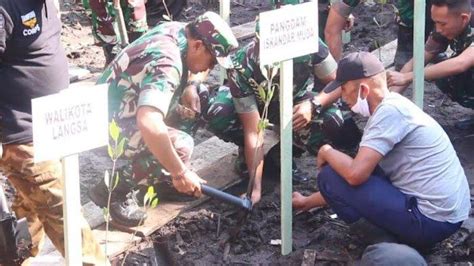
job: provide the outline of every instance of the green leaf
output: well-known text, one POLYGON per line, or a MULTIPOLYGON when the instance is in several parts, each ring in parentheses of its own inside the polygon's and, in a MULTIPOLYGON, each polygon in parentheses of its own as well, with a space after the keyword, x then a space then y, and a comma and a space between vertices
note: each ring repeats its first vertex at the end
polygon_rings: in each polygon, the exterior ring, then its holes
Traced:
POLYGON ((269 121, 268 119, 265 119, 261 122, 263 122, 263 130, 264 130, 268 127, 269 121))
POLYGON ((127 139, 126 138, 122 138, 119 143, 117 147, 116 154, 116 158, 118 158, 122 156, 124 152, 124 147, 127 139))
POLYGON ((107 216, 109 215, 109 211, 107 207, 105 207, 101 210, 103 211, 104 218, 107 222, 107 216))
POLYGON ((258 88, 258 92, 259 96, 262 101, 265 101, 266 97, 266 94, 265 90, 263 86, 259 86, 258 88))
POLYGON ((114 156, 113 147, 112 149, 111 145, 108 145, 108 153, 109 157, 113 160, 115 159, 114 156))
POLYGON ((152 206, 155 199, 157 199, 157 195, 154 190, 154 188, 153 186, 149 186, 147 192, 144 197, 144 205, 148 207, 152 206))
POLYGON ((157 197, 155 197, 152 202, 151 207, 152 208, 156 208, 157 204, 158 206, 159 200, 157 197))
POLYGON ((153 198, 154 191, 154 187, 153 186, 149 186, 147 190, 147 192, 144 196, 144 205, 147 206, 148 206, 149 202, 150 204, 153 198))
POLYGON ((119 182, 120 178, 118 170, 115 175, 114 182, 112 190, 114 190, 117 186, 119 182))
POLYGON ((144 206, 147 206, 149 201, 150 201, 150 196, 148 192, 144 195, 144 206))
POLYGON ((118 141, 118 138, 120 133, 120 129, 116 123, 115 120, 112 120, 109 124, 109 133, 111 138, 116 142, 118 141))
POLYGON ((108 170, 106 170, 104 174, 104 182, 107 188, 109 188, 110 175, 109 174, 108 170))
POLYGON ((264 122, 263 120, 259 120, 257 128, 257 133, 259 133, 263 131, 264 129, 264 122))

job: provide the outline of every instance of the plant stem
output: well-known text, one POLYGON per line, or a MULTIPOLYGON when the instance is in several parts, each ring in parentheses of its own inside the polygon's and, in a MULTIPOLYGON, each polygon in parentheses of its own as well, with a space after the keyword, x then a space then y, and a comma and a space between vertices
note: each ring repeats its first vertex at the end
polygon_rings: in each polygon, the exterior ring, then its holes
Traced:
MULTIPOLYGON (((109 177, 109 184, 107 188, 108 190, 107 210, 106 217, 106 221, 105 242, 105 246, 104 251, 106 256, 107 256, 108 236, 110 220, 110 210, 111 196, 114 189, 115 180, 114 180, 116 164, 117 158, 111 158, 113 163, 112 168, 111 174, 109 177), (112 189, 111 187, 112 184, 112 189)), ((117 148, 117 141, 114 141, 114 152, 117 148)))

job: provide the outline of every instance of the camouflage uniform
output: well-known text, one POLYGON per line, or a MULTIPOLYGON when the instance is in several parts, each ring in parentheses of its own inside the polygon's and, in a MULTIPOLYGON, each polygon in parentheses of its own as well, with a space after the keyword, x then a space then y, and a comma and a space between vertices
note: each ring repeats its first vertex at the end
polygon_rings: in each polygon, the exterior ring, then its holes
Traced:
MULTIPOLYGON (((228 87, 221 87, 217 92, 216 96, 211 99, 210 107, 205 117, 208 122, 208 129, 224 140, 233 142, 243 147, 243 137, 242 126, 236 113, 245 113, 257 110, 262 111, 263 103, 258 96, 257 86, 266 81, 260 69, 258 40, 254 39, 247 45, 236 52, 233 56, 233 61, 235 68, 228 71, 228 87)), ((294 105, 310 99, 317 94, 317 89, 312 88, 311 76, 323 78, 336 70, 337 64, 329 53, 325 44, 320 39, 319 44, 319 52, 294 59, 293 86, 294 105)), ((343 120, 341 111, 334 105, 323 110, 319 116, 313 117, 313 121, 305 128, 294 134, 294 145, 315 154, 326 138, 330 138, 330 136, 323 133, 337 131, 337 128, 330 128, 341 126, 343 120), (341 123, 330 123, 334 121, 341 121, 341 123)), ((279 108, 278 89, 276 89, 269 108, 269 121, 279 125, 279 108)), ((279 74, 273 80, 273 84, 279 83, 279 74)))
MULTIPOLYGON (((398 0, 397 3, 398 12, 397 22, 399 27, 398 32, 398 44, 394 61, 396 70, 400 70, 413 56, 413 30, 414 8, 414 0, 398 0)), ((337 13, 344 17, 348 17, 352 11, 359 3, 365 0, 342 0, 335 3, 330 7, 335 9, 337 13)), ((431 2, 429 0, 426 2, 425 21, 425 40, 433 29, 434 24, 432 22, 430 13, 431 7, 431 2)))
POLYGON ((124 168, 121 177, 133 177, 139 180, 146 178, 160 177, 162 168, 147 148, 136 125, 136 110, 141 105, 148 104, 157 107, 165 116, 165 124, 175 126, 168 128, 170 137, 174 146, 184 163, 188 162, 193 149, 193 139, 189 134, 194 123, 188 119, 181 118, 176 111, 179 99, 187 83, 188 71, 182 60, 186 54, 187 44, 185 33, 185 24, 177 22, 168 22, 155 27, 121 52, 113 62, 105 70, 98 83, 109 83, 109 117, 115 119, 123 134, 128 140, 124 156, 131 159, 131 163, 124 168), (159 100, 153 103, 148 103, 153 100, 159 100))
MULTIPOLYGON (((472 66, 470 69, 462 73, 452 76, 450 76, 436 80, 436 84, 441 91, 445 93, 454 101, 465 107, 474 109, 474 69, 472 66)), ((471 20, 471 22, 460 36, 450 41, 444 37, 437 33, 433 32, 426 43, 425 47, 425 51, 434 54, 444 52, 449 46, 453 53, 450 57, 456 57, 469 47, 474 47, 474 20, 471 20)))
MULTIPOLYGON (((97 83, 109 83, 109 110, 110 118, 115 120, 122 131, 123 136, 128 139, 124 155, 132 162, 123 168, 121 177, 126 178, 132 177, 138 180, 146 178, 155 178, 160 176, 163 168, 147 148, 136 125, 136 116, 137 108, 141 106, 152 106, 159 110, 164 116, 172 144, 185 164, 189 161, 193 148, 193 140, 191 134, 197 122, 197 117, 193 119, 184 118, 182 107, 179 103, 181 95, 187 84, 188 78, 188 69, 184 60, 186 56, 188 43, 185 32, 186 24, 178 22, 167 22, 159 25, 149 31, 143 36, 125 48, 105 70, 97 83)), ((199 35, 205 39, 206 46, 219 63, 227 55, 230 49, 237 46, 237 41, 225 43, 229 41, 214 28, 216 22, 211 22, 206 19, 207 12, 202 16, 198 17, 194 25, 199 35)), ((207 108, 207 89, 203 86, 199 86, 199 92, 201 103, 201 108, 207 108)), ((231 34, 229 27, 227 34, 231 34)))
MULTIPOLYGON (((108 45, 116 45, 118 42, 113 24, 116 16, 113 4, 113 0, 83 0, 84 8, 90 8, 92 15, 92 32, 97 45, 103 46, 108 45)), ((147 31, 148 27, 147 22, 145 3, 145 0, 120 0, 121 6, 124 16, 125 23, 130 40, 131 41, 135 39, 147 31)))
MULTIPOLYGON (((0 161, 0 168, 17 191, 12 207, 18 218, 26 217, 28 222, 29 231, 32 237, 32 255, 36 256, 41 249, 44 242, 45 233, 47 234, 55 246, 64 257, 63 205, 62 186, 63 181, 62 166, 59 161, 48 161, 34 164, 33 160, 34 152, 33 144, 9 144, 3 145, 3 155, 0 161)), ((91 230, 86 220, 81 215, 82 243, 83 261, 85 264, 102 265, 108 265, 108 262, 99 244, 94 238, 91 230)))

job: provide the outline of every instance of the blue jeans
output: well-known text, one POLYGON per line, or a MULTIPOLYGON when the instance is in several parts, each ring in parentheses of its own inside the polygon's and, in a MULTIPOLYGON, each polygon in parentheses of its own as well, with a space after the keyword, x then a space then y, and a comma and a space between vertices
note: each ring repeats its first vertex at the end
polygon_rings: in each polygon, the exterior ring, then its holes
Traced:
POLYGON ((358 186, 352 186, 347 182, 329 166, 324 166, 318 176, 318 186, 324 198, 329 205, 341 219, 348 223, 352 223, 362 218, 364 218, 373 224, 393 234, 399 241, 421 249, 429 248, 448 237, 452 234, 461 226, 462 222, 454 224, 447 222, 441 222, 433 220, 423 215, 419 210, 417 206, 417 200, 414 196, 405 195, 392 185, 388 178, 374 172, 365 183, 358 186))

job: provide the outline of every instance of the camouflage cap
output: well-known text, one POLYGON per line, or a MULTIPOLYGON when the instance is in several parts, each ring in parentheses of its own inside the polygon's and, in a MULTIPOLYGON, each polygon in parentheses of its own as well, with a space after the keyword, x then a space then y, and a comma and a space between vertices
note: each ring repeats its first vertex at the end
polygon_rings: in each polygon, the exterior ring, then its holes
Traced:
POLYGON ((227 23, 216 13, 209 11, 196 18, 193 24, 202 41, 204 42, 219 64, 225 68, 232 68, 233 66, 232 60, 228 56, 230 51, 238 47, 238 42, 231 29, 227 23))

